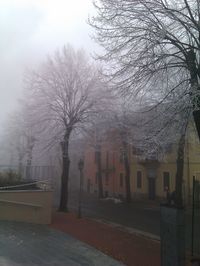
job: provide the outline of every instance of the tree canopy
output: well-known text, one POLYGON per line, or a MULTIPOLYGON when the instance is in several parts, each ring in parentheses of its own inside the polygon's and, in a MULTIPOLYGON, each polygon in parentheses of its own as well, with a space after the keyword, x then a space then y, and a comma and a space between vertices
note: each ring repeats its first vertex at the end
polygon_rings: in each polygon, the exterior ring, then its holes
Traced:
POLYGON ((82 50, 76 51, 70 46, 62 48, 62 51, 58 51, 39 67, 38 70, 29 72, 26 77, 26 87, 28 92, 26 98, 32 111, 32 123, 38 126, 40 133, 40 137, 42 136, 46 143, 52 146, 56 144, 60 145, 62 152, 62 178, 60 206, 59 208, 62 212, 67 210, 68 192, 68 184, 70 163, 69 152, 69 146, 71 139, 71 137, 75 130, 85 125, 94 118, 95 114, 99 112, 99 108, 102 108, 103 102, 102 85, 97 67, 93 64, 82 50))
POLYGON ((95 38, 99 44, 103 46, 105 53, 99 56, 100 59, 109 62, 108 72, 114 79, 115 83, 121 91, 131 93, 135 96, 145 96, 148 98, 153 95, 154 100, 159 101, 169 101, 171 96, 177 94, 179 98, 187 97, 187 105, 192 98, 193 107, 199 89, 200 67, 199 54, 200 50, 200 2, 197 0, 154 0, 150 1, 146 0, 101 0, 93 2, 98 12, 97 16, 90 19, 90 23, 96 30, 95 38))

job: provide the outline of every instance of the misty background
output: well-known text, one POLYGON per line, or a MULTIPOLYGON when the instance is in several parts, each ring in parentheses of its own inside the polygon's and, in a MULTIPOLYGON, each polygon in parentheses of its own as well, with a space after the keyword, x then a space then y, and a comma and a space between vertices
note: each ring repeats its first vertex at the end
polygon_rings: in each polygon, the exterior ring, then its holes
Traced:
POLYGON ((2 134, 2 128, 6 122, 11 112, 17 108, 18 100, 21 96, 23 88, 23 76, 26 69, 33 68, 39 64, 50 54, 69 42, 75 48, 84 48, 88 53, 92 53, 96 44, 92 41, 90 37, 92 29, 87 23, 88 16, 94 14, 94 9, 91 0, 60 0, 54 1, 50 0, 46 1, 37 0, 0 0, 0 34, 1 38, 0 45, 0 82, 1 86, 0 91, 0 134, 2 134))

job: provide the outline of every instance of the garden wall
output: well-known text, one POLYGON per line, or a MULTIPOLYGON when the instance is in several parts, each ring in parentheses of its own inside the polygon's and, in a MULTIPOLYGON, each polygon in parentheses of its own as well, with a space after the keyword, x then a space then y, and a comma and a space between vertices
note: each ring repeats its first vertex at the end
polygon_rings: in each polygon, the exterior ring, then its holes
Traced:
POLYGON ((41 224, 51 224, 52 208, 52 202, 53 192, 49 190, 48 191, 40 190, 14 190, 10 191, 6 190, 7 191, 0 191, 0 220, 5 220, 20 221, 41 224))

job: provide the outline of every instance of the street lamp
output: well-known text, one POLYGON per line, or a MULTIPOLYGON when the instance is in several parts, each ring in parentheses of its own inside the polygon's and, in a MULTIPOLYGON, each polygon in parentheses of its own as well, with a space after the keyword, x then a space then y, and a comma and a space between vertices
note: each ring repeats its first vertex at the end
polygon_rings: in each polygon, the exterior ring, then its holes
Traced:
POLYGON ((199 139, 200 139, 200 110, 194 110, 193 113, 193 115, 196 127, 199 139))
POLYGON ((82 198, 83 184, 83 173, 84 163, 83 159, 80 159, 78 163, 78 168, 80 172, 80 183, 79 198, 78 213, 78 218, 81 218, 82 216, 81 208, 82 206, 81 207, 82 202, 82 198))

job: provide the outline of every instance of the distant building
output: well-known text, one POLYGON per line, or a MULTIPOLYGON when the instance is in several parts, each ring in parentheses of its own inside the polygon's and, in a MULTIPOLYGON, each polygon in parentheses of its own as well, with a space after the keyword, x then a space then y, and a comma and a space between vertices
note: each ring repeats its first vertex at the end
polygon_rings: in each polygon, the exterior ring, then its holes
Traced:
MULTIPOLYGON (((129 145, 129 150, 128 154, 130 163, 131 175, 131 190, 132 198, 145 198, 151 200, 166 198, 167 191, 172 192, 175 190, 176 171, 176 166, 177 144, 170 144, 165 150, 162 156, 157 154, 147 157, 142 151, 135 148, 131 145, 129 145)), ((104 141, 101 146, 102 175, 104 196, 119 197, 125 197, 125 173, 123 161, 123 155, 121 151, 121 147, 113 141, 104 141)), ((194 127, 190 126, 187 133, 185 148, 184 168, 183 185, 183 193, 185 202, 190 204, 192 192, 192 180, 193 176, 200 178, 200 143, 194 127)), ((84 169, 85 189, 90 193, 98 193, 98 177, 96 157, 95 149, 89 145, 85 152, 85 165, 84 169)))

